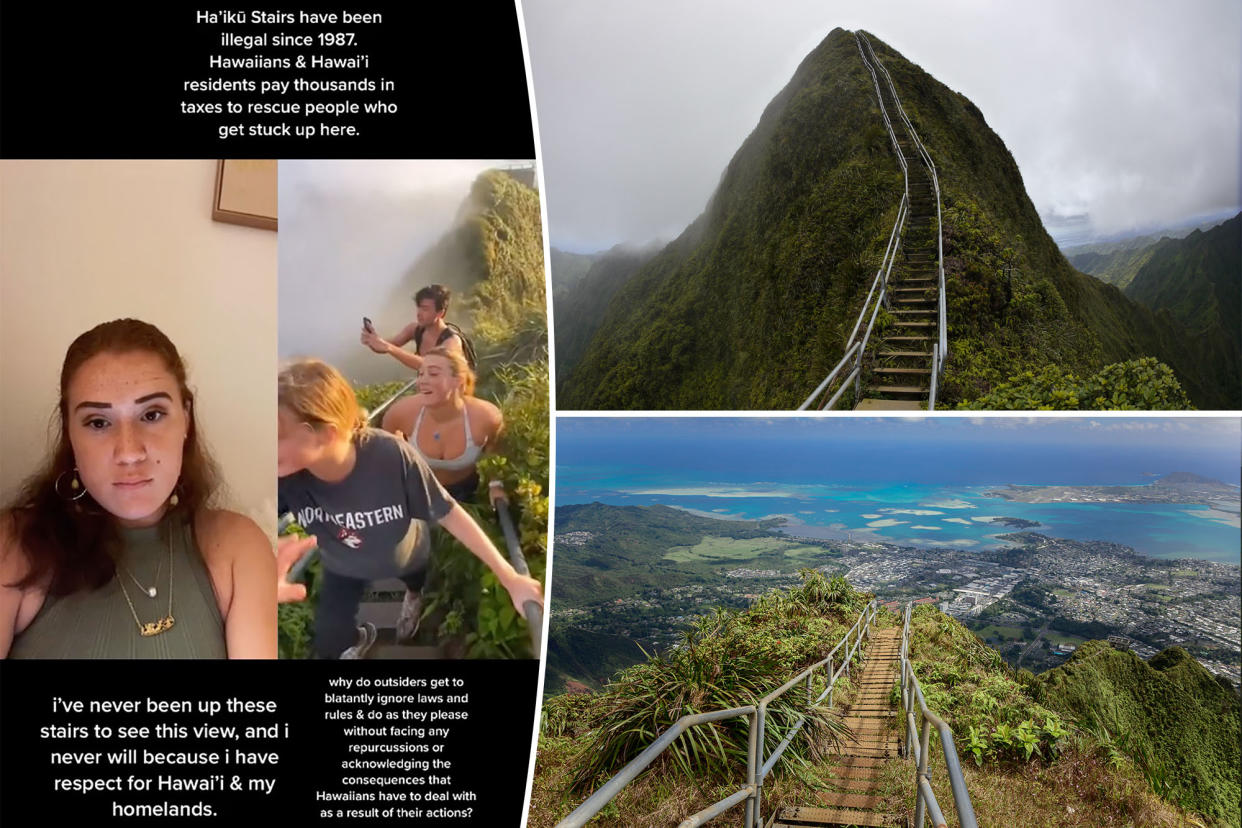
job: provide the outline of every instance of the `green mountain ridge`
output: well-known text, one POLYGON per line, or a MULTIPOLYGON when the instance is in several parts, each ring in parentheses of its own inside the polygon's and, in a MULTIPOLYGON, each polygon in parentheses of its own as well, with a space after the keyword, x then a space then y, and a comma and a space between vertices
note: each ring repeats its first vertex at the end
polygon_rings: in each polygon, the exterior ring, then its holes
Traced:
POLYGON ((656 248, 636 248, 626 245, 617 245, 609 250, 592 256, 586 269, 575 278, 578 261, 565 272, 559 269, 555 256, 552 265, 555 341, 558 391, 579 361, 612 298, 633 274, 655 254, 656 248))
POLYGON ((1162 241, 1182 239, 1196 230, 1205 232, 1221 224, 1223 219, 1204 223, 1196 227, 1171 228, 1154 233, 1119 240, 1067 246, 1061 248, 1068 261, 1077 269, 1123 290, 1127 288, 1139 269, 1150 257, 1153 248, 1162 241))
POLYGON ((1104 642, 1087 642, 1065 664, 1041 674, 1031 686, 1035 699, 1071 718, 1079 727, 1113 742, 1132 758, 1165 797, 1186 809, 1203 813, 1219 824, 1239 826, 1239 802, 1242 795, 1238 747, 1242 736, 1239 694, 1227 680, 1214 677, 1180 647, 1168 648, 1145 662, 1129 651, 1115 649, 1104 642))
MULTIPOLYGON (((800 65, 790 82, 767 106, 757 126, 732 159, 704 213, 682 235, 629 277, 612 298, 577 365, 560 377, 560 406, 568 408, 631 409, 719 409, 794 408, 839 360, 890 233, 903 182, 882 121, 874 89, 851 34, 836 28, 800 65)), ((904 107, 937 164, 943 197, 950 356, 941 386, 942 405, 970 401, 1022 372, 1055 365, 1087 374, 1114 363, 1152 355, 1173 367, 1187 393, 1201 407, 1226 407, 1235 391, 1220 382, 1210 347, 1193 340, 1173 318, 1156 314, 1070 266, 1045 230, 1023 186, 1017 164, 976 107, 872 36, 875 52, 893 77, 904 107)))

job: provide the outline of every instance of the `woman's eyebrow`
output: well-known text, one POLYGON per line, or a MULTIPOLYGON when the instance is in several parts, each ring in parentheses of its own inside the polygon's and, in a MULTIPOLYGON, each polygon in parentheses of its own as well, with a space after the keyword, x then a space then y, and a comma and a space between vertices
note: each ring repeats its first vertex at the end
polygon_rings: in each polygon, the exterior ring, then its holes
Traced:
MULTIPOLYGON (((172 399, 170 394, 166 392, 160 391, 135 399, 134 404, 142 404, 149 401, 162 398, 171 401, 172 399)), ((108 409, 112 408, 112 404, 107 402, 84 401, 75 406, 75 411, 85 408, 102 409, 108 409)))

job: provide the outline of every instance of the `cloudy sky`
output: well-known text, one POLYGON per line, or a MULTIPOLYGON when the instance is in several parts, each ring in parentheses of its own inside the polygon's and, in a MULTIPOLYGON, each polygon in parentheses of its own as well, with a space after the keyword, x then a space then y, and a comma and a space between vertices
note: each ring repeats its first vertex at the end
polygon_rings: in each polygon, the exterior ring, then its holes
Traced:
POLYGON ((764 106, 787 82, 800 62, 834 27, 869 30, 978 107, 1018 161, 1029 194, 1054 237, 1063 242, 1178 224, 1192 218, 1220 217, 1239 209, 1242 142, 1242 4, 1234 0, 1195 0, 1186 3, 1059 0, 1022 5, 953 0, 932 4, 899 0, 786 0, 770 3, 730 0, 522 0, 535 88, 552 245, 584 253, 621 243, 674 237, 701 212, 731 156, 756 124, 764 106))

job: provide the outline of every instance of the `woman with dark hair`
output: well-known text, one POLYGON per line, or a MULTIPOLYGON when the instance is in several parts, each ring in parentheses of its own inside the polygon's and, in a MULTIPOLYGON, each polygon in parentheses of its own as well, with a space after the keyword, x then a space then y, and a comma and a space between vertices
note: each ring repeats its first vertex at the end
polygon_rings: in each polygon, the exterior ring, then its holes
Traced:
POLYGON ((202 443, 183 361, 172 342, 154 326, 131 318, 104 323, 79 336, 69 347, 61 370, 57 441, 49 460, 0 515, 0 656, 36 658, 272 658, 276 656, 276 569, 269 542, 251 519, 207 506, 216 488, 216 470, 202 443))

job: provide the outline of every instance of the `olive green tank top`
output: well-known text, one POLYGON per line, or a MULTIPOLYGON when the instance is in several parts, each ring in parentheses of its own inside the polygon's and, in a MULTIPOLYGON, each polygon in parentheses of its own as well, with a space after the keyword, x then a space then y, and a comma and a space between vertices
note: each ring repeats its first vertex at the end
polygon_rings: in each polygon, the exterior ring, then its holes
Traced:
POLYGON ((160 526, 121 530, 124 548, 115 577, 101 588, 59 597, 48 596, 32 623, 12 642, 9 658, 80 659, 116 658, 147 659, 197 658, 210 659, 227 657, 223 622, 208 573, 188 523, 178 521, 169 528, 168 543, 161 535, 160 526), (134 614, 142 624, 158 622, 170 614, 175 619, 171 627, 157 635, 141 636, 134 614), (145 589, 155 586, 156 596, 151 598, 145 589), (169 599, 171 562, 171 614, 169 599))

